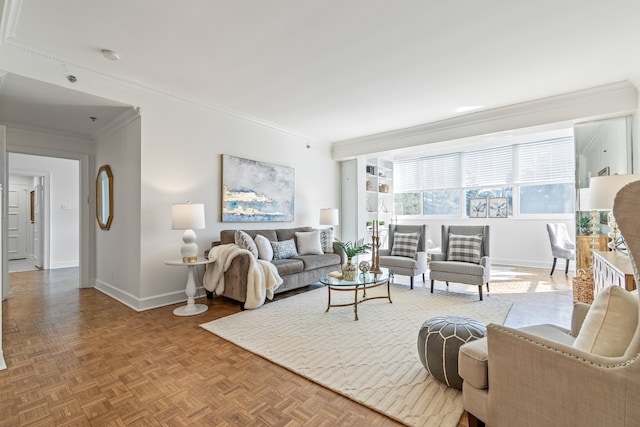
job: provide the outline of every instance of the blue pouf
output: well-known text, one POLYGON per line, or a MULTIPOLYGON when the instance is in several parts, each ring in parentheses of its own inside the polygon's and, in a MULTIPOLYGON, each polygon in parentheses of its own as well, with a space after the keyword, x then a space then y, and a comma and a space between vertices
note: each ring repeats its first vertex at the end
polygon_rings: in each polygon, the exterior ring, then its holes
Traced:
POLYGON ((448 316, 439 316, 427 320, 420 329, 417 342, 418 354, 423 365, 433 377, 453 388, 462 390, 462 380, 458 373, 458 352, 460 347, 467 342, 482 338, 486 335, 486 326, 478 321, 469 318, 448 316))

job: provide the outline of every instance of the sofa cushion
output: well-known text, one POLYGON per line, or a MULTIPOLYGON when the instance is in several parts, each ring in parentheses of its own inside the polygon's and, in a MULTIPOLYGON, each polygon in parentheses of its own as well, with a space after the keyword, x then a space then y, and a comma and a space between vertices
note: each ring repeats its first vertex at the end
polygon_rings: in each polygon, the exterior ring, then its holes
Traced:
POLYGON ((260 234, 255 236, 254 240, 256 244, 258 250, 259 258, 266 261, 271 261, 273 258, 273 249, 271 243, 267 238, 260 234))
POLYGON ((320 237, 322 249, 324 253, 334 253, 333 243, 334 239, 334 230, 332 227, 328 227, 328 228, 320 230, 320 237))
POLYGON ((484 389, 488 387, 488 347, 486 337, 478 340, 472 341, 461 346, 459 350, 458 369, 460 375, 465 382, 477 389, 484 389))
POLYGON ((258 249, 253 239, 250 235, 245 232, 241 230, 237 230, 235 234, 235 244, 241 248, 249 251, 255 258, 259 257, 258 249))
POLYGON ((608 357, 623 356, 637 328, 638 316, 638 299, 636 295, 631 294, 619 286, 610 286, 598 293, 586 316, 579 333, 574 342, 574 347, 592 353, 608 357))
POLYGON ((474 263, 479 263, 481 256, 481 247, 483 238, 481 234, 475 235, 459 235, 450 233, 449 238, 447 258, 448 261, 456 261, 474 263))
POLYGON ((405 233, 395 232, 393 236, 393 246, 391 252, 391 256, 414 257, 417 249, 420 236, 420 232, 410 233, 405 233))
POLYGON ((289 258, 287 259, 280 259, 271 261, 276 267, 280 276, 284 276, 297 273, 304 271, 304 264, 302 260, 294 258, 289 258))
POLYGON ((295 232, 296 240, 296 244, 297 250, 299 255, 322 255, 323 251, 320 238, 320 230, 315 230, 308 232, 295 232))
POLYGON ((294 259, 301 260, 304 264, 304 270, 310 270, 338 265, 339 265, 341 261, 339 254, 324 254, 322 255, 304 255, 298 256, 291 258, 294 259))
POLYGON ((293 239, 295 240, 295 232, 306 232, 314 230, 312 227, 298 227, 296 228, 280 229, 276 229, 275 232, 277 237, 277 241, 281 241, 293 239))
MULTIPOLYGON (((265 229, 263 230, 242 230, 255 239, 255 236, 259 234, 264 236, 270 241, 274 241, 278 240, 275 230, 271 229, 265 229)), ((220 240, 221 244, 235 243, 235 232, 238 230, 222 230, 220 233, 220 240)))
POLYGON ((295 242, 293 239, 282 241, 270 241, 273 249, 273 260, 292 258, 291 257, 298 255, 295 242))

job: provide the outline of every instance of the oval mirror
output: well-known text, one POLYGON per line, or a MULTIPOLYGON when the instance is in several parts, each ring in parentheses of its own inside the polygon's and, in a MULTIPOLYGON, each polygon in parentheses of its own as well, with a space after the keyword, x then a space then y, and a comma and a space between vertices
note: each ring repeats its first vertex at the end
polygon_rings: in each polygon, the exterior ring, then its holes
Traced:
POLYGON ((105 230, 109 230, 113 217, 113 176, 110 168, 108 165, 104 165, 99 168, 96 180, 96 214, 97 220, 101 229, 105 230))

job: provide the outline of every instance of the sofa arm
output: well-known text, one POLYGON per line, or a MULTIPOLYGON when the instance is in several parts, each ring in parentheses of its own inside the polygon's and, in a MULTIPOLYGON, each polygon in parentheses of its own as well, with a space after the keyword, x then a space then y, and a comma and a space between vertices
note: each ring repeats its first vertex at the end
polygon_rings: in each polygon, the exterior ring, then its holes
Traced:
POLYGON ((611 358, 594 355, 523 331, 498 325, 490 324, 487 329, 488 359, 488 390, 487 399, 488 419, 484 421, 493 426, 533 425, 628 425, 631 412, 635 411, 630 403, 640 389, 640 377, 637 373, 637 362, 629 364, 621 357, 611 358))
POLYGON ((414 258, 416 261, 417 265, 418 273, 422 273, 426 271, 427 267, 427 252, 425 252, 419 251, 415 253, 414 258))
POLYGON ((338 254, 340 256, 341 260, 340 264, 342 265, 346 264, 347 260, 346 254, 343 249, 342 249, 338 243, 338 241, 334 241, 333 244, 334 253, 338 254))
POLYGON ((590 306, 591 305, 579 302, 575 302, 573 308, 571 324, 571 335, 576 338, 581 328, 590 306))
POLYGON ((431 261, 446 261, 447 258, 445 253, 433 253, 431 256, 431 261))

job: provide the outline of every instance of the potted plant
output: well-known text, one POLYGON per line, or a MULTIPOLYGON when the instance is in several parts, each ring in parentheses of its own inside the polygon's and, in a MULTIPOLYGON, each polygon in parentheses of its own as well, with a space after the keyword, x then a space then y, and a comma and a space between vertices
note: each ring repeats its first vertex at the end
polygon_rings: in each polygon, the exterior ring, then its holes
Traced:
POLYGON ((347 258, 347 263, 343 265, 342 269, 343 279, 349 281, 354 281, 357 273, 357 267, 355 263, 352 263, 352 258, 358 255, 368 253, 371 248, 371 244, 365 244, 363 239, 361 239, 356 242, 345 242, 337 241, 337 245, 344 251, 347 258))
POLYGON ((591 221, 590 217, 586 216, 582 216, 579 220, 578 226, 581 234, 588 234, 588 230, 591 225, 591 221))

